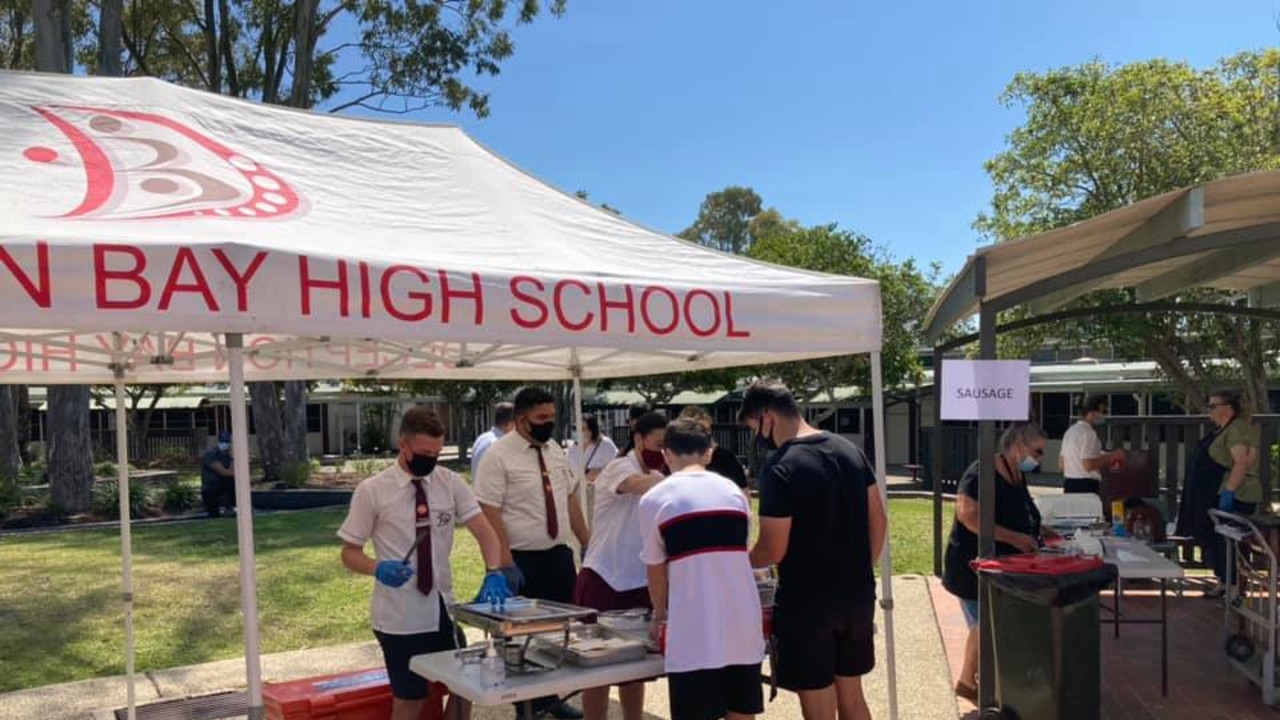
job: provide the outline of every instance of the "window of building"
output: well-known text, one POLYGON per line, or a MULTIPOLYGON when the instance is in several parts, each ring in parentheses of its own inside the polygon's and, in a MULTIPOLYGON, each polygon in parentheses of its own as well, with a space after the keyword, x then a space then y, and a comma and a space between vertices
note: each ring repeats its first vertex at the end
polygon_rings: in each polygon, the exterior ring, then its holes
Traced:
POLYGON ((1040 398, 1040 423, 1050 438, 1060 439, 1070 426, 1074 416, 1070 393, 1041 393, 1040 398))

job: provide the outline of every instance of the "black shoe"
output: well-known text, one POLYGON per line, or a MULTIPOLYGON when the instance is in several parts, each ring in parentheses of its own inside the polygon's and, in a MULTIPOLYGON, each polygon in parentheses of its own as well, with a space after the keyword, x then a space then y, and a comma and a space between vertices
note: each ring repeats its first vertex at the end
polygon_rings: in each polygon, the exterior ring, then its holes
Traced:
POLYGON ((583 712, 563 701, 559 701, 547 708, 545 712, 558 720, 582 720, 584 716, 583 712))

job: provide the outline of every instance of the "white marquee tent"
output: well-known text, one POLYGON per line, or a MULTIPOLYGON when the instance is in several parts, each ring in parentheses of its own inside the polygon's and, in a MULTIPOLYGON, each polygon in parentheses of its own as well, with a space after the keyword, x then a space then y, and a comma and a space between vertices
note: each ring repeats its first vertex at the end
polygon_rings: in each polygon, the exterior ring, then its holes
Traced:
MULTIPOLYGON (((284 379, 428 377, 574 381, 861 353, 872 354, 876 418, 883 418, 879 354, 881 339, 879 287, 872 281, 786 269, 728 256, 646 229, 557 191, 506 162, 454 127, 372 122, 259 105, 143 79, 92 78, 0 72, 0 300, 0 382, 115 384, 231 381, 237 493, 249 495, 244 381, 284 379)), ((261 713, 252 516, 241 512, 238 521, 250 712, 261 713)), ((127 668, 132 677, 132 593, 128 523, 122 523, 127 668)), ((895 708, 888 550, 882 557, 891 703, 895 708)), ((875 422, 875 447, 883 448, 883 422, 875 422)), ((883 493, 883 451, 875 459, 883 493)))

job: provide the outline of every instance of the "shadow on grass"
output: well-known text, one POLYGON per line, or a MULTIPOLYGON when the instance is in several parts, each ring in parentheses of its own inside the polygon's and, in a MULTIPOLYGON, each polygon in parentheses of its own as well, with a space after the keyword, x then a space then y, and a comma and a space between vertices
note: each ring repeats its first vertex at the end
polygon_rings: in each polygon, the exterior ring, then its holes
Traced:
MULTIPOLYGON (((5 672, 0 672, 0 692, 4 692, 87 677, 121 673, 124 668, 123 635, 123 614, 119 625, 120 651, 114 657, 103 650, 98 614, 85 612, 85 608, 122 607, 119 587, 106 585, 89 588, 81 584, 78 588, 38 587, 27 588, 34 597, 7 597, 0 605, 0 657, 4 657, 5 672)), ((51 578, 44 577, 44 584, 52 586, 51 578)))

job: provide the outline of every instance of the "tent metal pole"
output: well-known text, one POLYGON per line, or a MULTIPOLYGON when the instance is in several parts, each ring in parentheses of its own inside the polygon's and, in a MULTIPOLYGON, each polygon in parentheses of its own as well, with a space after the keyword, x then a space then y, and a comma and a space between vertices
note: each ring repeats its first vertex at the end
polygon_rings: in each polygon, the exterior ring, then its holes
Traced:
MULTIPOLYGON (((995 424, 990 420, 979 421, 979 441, 977 451, 980 472, 978 500, 980 513, 978 556, 985 558, 994 556, 995 506, 996 502, 994 453, 996 449, 995 424)), ((983 575, 979 574, 979 708, 991 707, 995 700, 995 668, 991 616, 987 594, 987 583, 983 575)), ((980 359, 991 360, 996 358, 996 310, 985 302, 980 305, 979 333, 980 337, 980 359)))
POLYGON ((232 453, 237 512, 236 517, 240 564, 241 601, 244 624, 245 657, 248 688, 248 720, 262 720, 265 716, 262 691, 260 648, 256 591, 256 574, 252 502, 250 481, 243 346, 243 336, 237 333, 230 333, 225 336, 230 378, 230 402, 232 433, 232 453))
POLYGON ((881 353, 877 351, 871 354, 874 465, 880 497, 885 509, 886 519, 886 539, 880 559, 882 592, 880 604, 884 611, 884 616, 890 720, 898 720, 898 709, 893 616, 894 602, 893 598, 891 544, 889 540, 890 522, 888 508, 885 432, 885 413, 881 353))
POLYGON ((944 440, 943 435, 944 430, 941 415, 942 398, 941 387, 945 352, 938 345, 933 352, 933 427, 930 437, 930 465, 929 472, 933 486, 932 505, 934 575, 941 578, 943 571, 943 504, 942 491, 944 440))
POLYGON ((122 556, 122 595, 124 614, 125 654, 125 669, 127 688, 127 720, 136 720, 135 645, 130 498, 130 484, 128 461, 128 439, 127 432, 128 422, 123 367, 117 364, 114 370, 115 375, 114 386, 116 433, 116 454, 118 477, 121 552, 122 556))
POLYGON ((574 426, 577 432, 578 454, 582 466, 578 468, 580 476, 584 482, 581 491, 580 498, 584 505, 583 511, 589 525, 593 519, 593 495, 585 481, 587 459, 584 445, 585 431, 581 378, 581 370, 578 364, 576 349, 572 352, 573 360, 574 426))

